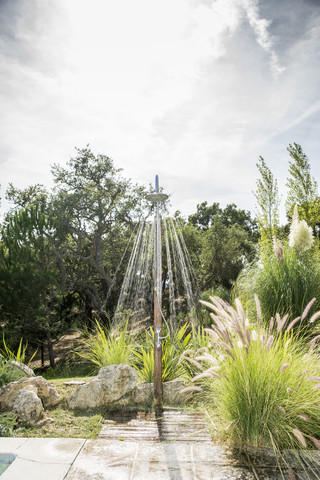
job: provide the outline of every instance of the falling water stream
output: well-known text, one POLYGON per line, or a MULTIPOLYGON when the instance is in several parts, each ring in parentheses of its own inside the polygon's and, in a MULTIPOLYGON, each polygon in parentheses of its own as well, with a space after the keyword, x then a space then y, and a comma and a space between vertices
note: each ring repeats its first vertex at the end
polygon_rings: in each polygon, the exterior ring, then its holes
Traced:
MULTIPOLYGON (((153 277, 154 263, 154 224, 142 219, 139 225, 126 272, 113 321, 114 326, 118 327, 127 322, 130 330, 139 331, 144 329, 152 324, 154 281, 153 277)), ((162 283, 161 287, 163 310, 173 329, 179 327, 179 322, 184 323, 187 315, 191 322, 195 322, 196 301, 195 296, 196 286, 195 277, 190 258, 180 227, 176 221, 170 218, 162 220, 163 237, 162 248, 163 254, 162 283)))

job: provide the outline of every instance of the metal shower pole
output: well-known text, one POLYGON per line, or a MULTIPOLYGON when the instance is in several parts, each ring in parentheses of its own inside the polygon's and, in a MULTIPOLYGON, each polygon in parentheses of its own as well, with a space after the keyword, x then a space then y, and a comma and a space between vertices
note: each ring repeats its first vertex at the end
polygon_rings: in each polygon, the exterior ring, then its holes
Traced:
POLYGON ((162 339, 161 335, 162 323, 162 313, 161 309, 162 301, 162 243, 161 228, 160 203, 165 201, 169 196, 159 191, 159 179, 157 174, 155 180, 155 193, 147 195, 146 199, 154 203, 155 203, 154 233, 154 403, 155 407, 161 406, 162 402, 162 339))

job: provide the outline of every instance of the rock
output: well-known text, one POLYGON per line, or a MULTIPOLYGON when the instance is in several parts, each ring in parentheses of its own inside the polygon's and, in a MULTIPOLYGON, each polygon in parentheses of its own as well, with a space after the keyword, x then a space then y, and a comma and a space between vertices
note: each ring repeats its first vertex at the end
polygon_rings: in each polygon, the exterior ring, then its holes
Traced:
POLYGON ((143 383, 145 384, 138 385, 135 390, 133 400, 136 405, 147 406, 152 405, 153 399, 154 386, 153 383, 143 383))
POLYGON ((50 408, 58 404, 62 399, 55 387, 42 377, 40 376, 38 377, 23 378, 18 381, 10 383, 0 388, 0 411, 11 411, 15 402, 17 396, 20 390, 24 389, 29 386, 34 387, 37 395, 41 400, 45 408, 50 408))
POLYGON ((40 399, 37 395, 37 390, 35 386, 30 385, 25 388, 22 388, 18 393, 15 399, 12 410, 17 416, 19 422, 25 425, 34 425, 40 419, 43 414, 43 407, 42 403, 40 399))
MULTIPOLYGON (((138 385, 130 392, 119 400, 120 401, 115 402, 114 406, 124 407, 143 406, 152 406, 154 398, 154 387, 153 383, 144 383, 139 385, 138 385)), ((184 387, 183 381, 176 379, 171 381, 163 383, 163 404, 172 406, 176 405, 180 405, 185 403, 187 399, 187 394, 180 394, 180 392, 184 387)))
POLYGON ((82 385, 86 383, 85 381, 77 380, 69 380, 71 381, 67 381, 62 384, 68 386, 77 385, 82 385))
POLYGON ((35 374, 32 369, 23 363, 18 361, 13 360, 13 361, 10 362, 12 366, 16 367, 17 368, 23 372, 28 377, 35 377, 35 374))
POLYGON ((153 383, 144 383, 139 385, 138 385, 130 392, 116 402, 113 406, 120 407, 125 407, 148 406, 152 406, 153 400, 153 383))
POLYGON ((186 394, 180 394, 180 391, 184 388, 184 384, 181 380, 177 379, 171 381, 163 383, 163 403, 166 405, 180 405, 186 403, 188 395, 186 394))
POLYGON ((49 417, 44 417, 46 418, 42 418, 34 425, 38 428, 41 428, 49 424, 53 424, 54 423, 54 419, 49 417))
POLYGON ((134 389, 138 382, 138 373, 135 368, 124 364, 120 364, 118 365, 113 365, 101 368, 97 377, 88 382, 84 385, 80 386, 69 398, 69 407, 73 409, 92 409, 112 405, 134 389))

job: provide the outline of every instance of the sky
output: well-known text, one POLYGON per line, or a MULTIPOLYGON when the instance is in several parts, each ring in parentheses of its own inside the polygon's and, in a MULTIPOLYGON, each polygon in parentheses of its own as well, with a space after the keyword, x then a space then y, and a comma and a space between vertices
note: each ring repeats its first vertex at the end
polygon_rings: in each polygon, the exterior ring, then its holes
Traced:
POLYGON ((287 147, 295 142, 301 145, 311 164, 311 174, 320 182, 319 144, 320 140, 320 0, 0 0, 0 191, 2 213, 9 208, 3 196, 9 183, 21 189, 36 183, 52 188, 51 165, 64 165, 76 153, 75 149, 89 145, 94 154, 102 153, 112 158, 116 167, 123 169, 123 176, 148 187, 157 173, 165 192, 171 194, 172 211, 179 210, 186 216, 196 211, 197 204, 219 202, 222 207, 232 203, 255 214, 254 192, 258 175, 256 164, 261 154, 277 180, 284 205, 289 159, 287 147))

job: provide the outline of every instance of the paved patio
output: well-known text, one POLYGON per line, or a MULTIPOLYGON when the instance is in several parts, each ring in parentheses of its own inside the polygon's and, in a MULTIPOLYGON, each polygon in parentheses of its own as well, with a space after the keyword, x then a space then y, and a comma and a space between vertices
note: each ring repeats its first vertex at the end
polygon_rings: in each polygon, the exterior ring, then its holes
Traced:
MULTIPOLYGON (((100 439, 96 440, 75 439, 21 438, 0 438, 0 452, 14 454, 16 458, 6 471, 1 475, 1 480, 124 480, 274 480, 291 479, 286 469, 282 478, 271 457, 260 459, 253 469, 244 457, 236 458, 231 450, 208 442, 172 442, 128 441, 100 439)), ((319 478, 318 473, 320 469, 316 469, 313 474, 311 469, 308 473, 301 471, 297 479, 302 480, 319 478)), ((320 459, 319 455, 313 452, 312 455, 320 459)))

